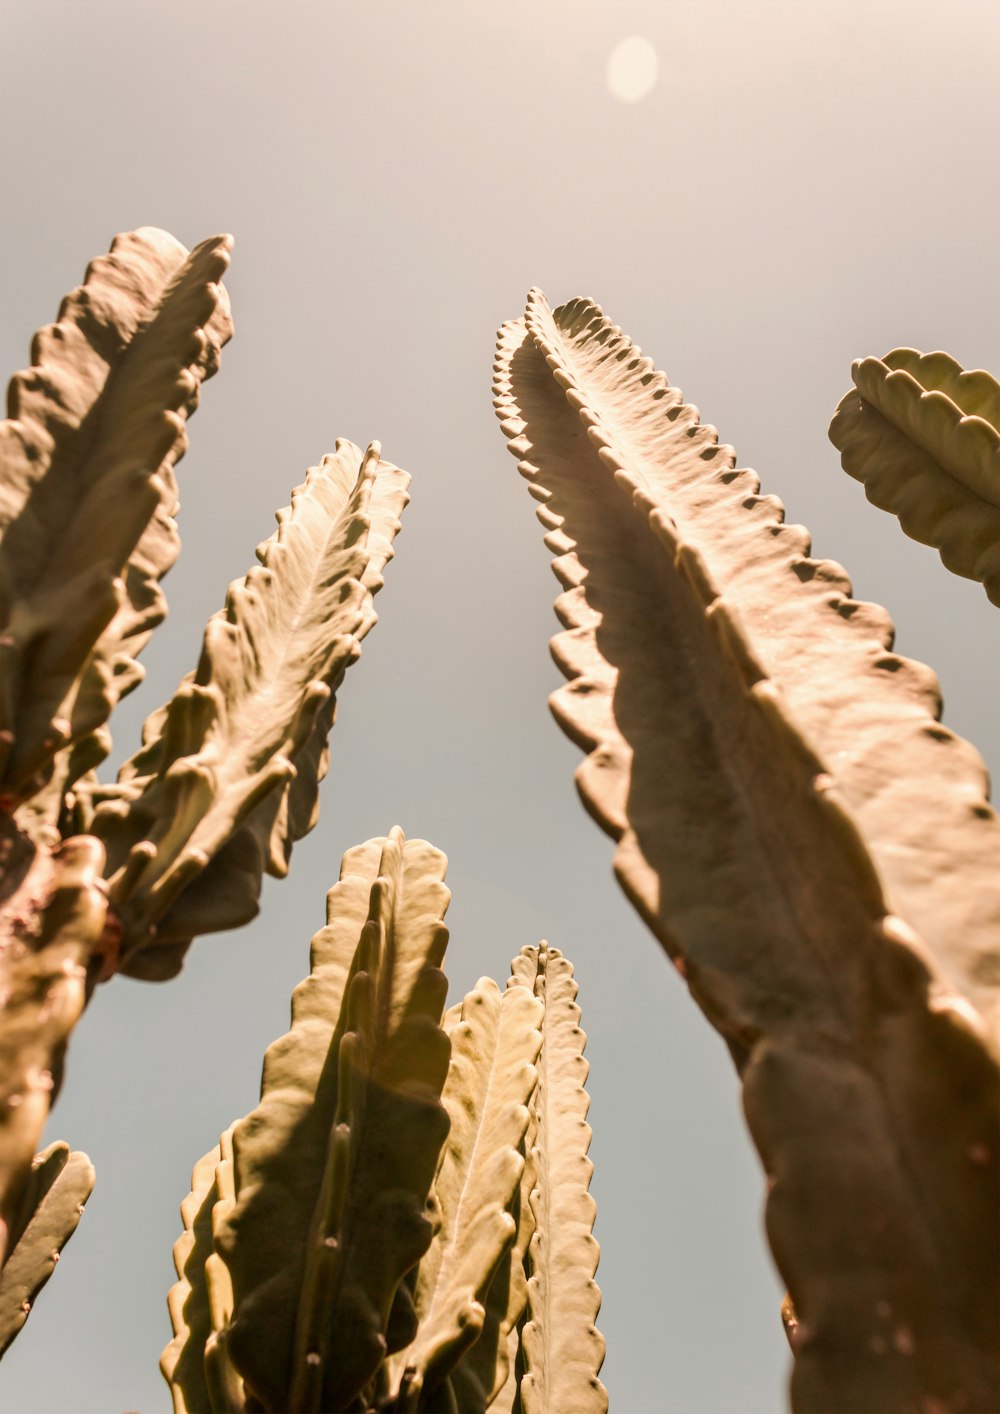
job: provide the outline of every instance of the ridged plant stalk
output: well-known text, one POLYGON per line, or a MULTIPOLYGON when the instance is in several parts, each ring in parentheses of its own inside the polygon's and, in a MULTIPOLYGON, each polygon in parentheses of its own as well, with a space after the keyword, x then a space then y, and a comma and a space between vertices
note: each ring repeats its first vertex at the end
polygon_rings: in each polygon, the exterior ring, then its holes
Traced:
POLYGON ((178 1414, 379 1410, 387 1414, 494 1411, 498 1414, 598 1414, 608 1406, 598 1375, 605 1345, 594 1324, 599 1306, 588 1149, 585 1043, 570 964, 547 944, 521 950, 505 990, 485 979, 445 1014, 445 858, 439 851, 396 830, 348 852, 327 903, 327 924, 312 940, 310 976, 293 993, 291 1030, 266 1052, 260 1104, 196 1165, 175 1258, 179 1279, 168 1300, 175 1336, 160 1361, 178 1414))
MULTIPOLYGON (((998 1221, 998 1018, 1000 1014, 1000 830, 981 757, 939 722, 940 694, 933 672, 892 652, 893 626, 884 609, 855 600, 842 567, 810 558, 808 532, 793 524, 675 387, 589 299, 551 309, 536 289, 523 317, 500 330, 495 407, 534 498, 562 588, 553 656, 569 681, 551 700, 556 720, 587 755, 576 776, 585 807, 616 841, 615 869, 623 888, 729 1046, 742 1077, 745 1113, 767 1175, 767 1233, 794 1307, 793 1408, 801 1414, 994 1412, 1000 1387, 1000 1225, 998 1221)), ((984 539, 970 556, 988 584, 991 563, 984 539)), ((994 447, 988 432, 973 429, 975 446, 994 447)), ((953 495, 963 525, 968 498, 953 495)))
POLYGON ((31 367, 10 382, 8 419, 0 425, 0 1269, 0 1347, 10 1341, 30 1302, 76 1223, 91 1171, 84 1156, 73 1156, 57 1177, 58 1157, 32 1159, 61 1076, 67 1040, 97 982, 119 972, 156 981, 175 975, 194 935, 236 926, 255 916, 263 874, 285 875, 292 846, 315 822, 337 687, 376 618, 372 604, 406 498, 407 474, 382 459, 376 442, 365 451, 344 440, 309 473, 257 553, 260 563, 230 587, 224 608, 209 621, 199 661, 170 702, 146 719, 140 747, 111 784, 98 782, 94 769, 110 750, 109 713, 144 675, 136 658, 167 611, 160 581, 178 556, 176 464, 186 448, 186 422, 233 329, 223 277, 232 241, 217 236, 188 251, 164 231, 146 228, 119 236, 33 342, 31 367))
POLYGON ((880 359, 866 358, 852 364, 853 389, 842 398, 830 428, 830 438, 841 453, 844 470, 862 482, 870 502, 896 515, 906 534, 937 549, 945 566, 959 575, 981 581, 991 601, 1000 607, 1000 384, 985 370, 966 371, 946 353, 896 348, 880 359))

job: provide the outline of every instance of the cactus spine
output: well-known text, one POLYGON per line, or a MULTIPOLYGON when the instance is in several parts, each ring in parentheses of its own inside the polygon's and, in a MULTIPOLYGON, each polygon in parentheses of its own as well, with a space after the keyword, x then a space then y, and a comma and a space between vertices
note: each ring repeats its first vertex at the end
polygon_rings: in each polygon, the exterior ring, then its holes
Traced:
POLYGON ((523 949, 505 992, 486 978, 444 1016, 445 856, 396 830, 345 854, 340 879, 328 896, 326 927, 313 937, 310 976, 293 994, 291 1030, 266 1053, 260 1105, 196 1165, 175 1257, 179 1279, 168 1302, 176 1334, 160 1362, 179 1414, 204 1410, 405 1411, 602 1411, 608 1404, 598 1377, 604 1343, 593 1327, 599 1305, 587 1145, 584 1045, 570 966, 554 948, 523 949), (549 1128, 558 1158, 545 1149, 549 1128))
POLYGON ((975 751, 940 725, 938 685, 929 670, 891 654, 892 626, 883 609, 855 601, 842 568, 808 558, 808 533, 783 521, 783 511, 654 366, 589 300, 574 300, 554 311, 533 290, 524 318, 501 329, 496 366, 496 411, 534 497, 562 587, 553 654, 569 681, 551 702, 558 722, 589 755, 576 776, 586 807, 617 842, 615 868, 624 890, 684 976, 695 999, 728 1042, 743 1077, 746 1115, 768 1176, 767 1232, 798 1316, 791 1403, 799 1414, 940 1407, 990 1410, 1000 1380, 997 1185, 1000 820, 988 804, 986 772, 975 751))

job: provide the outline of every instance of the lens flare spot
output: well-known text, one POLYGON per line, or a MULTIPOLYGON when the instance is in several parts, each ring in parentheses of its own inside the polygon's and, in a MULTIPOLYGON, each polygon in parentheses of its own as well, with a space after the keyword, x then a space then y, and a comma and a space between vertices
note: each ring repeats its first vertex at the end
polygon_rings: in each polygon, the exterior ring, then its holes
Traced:
POLYGON ((658 59, 656 51, 649 41, 639 35, 631 35, 620 41, 610 53, 607 65, 607 84, 612 96, 625 103, 636 103, 647 97, 656 85, 658 77, 658 59))

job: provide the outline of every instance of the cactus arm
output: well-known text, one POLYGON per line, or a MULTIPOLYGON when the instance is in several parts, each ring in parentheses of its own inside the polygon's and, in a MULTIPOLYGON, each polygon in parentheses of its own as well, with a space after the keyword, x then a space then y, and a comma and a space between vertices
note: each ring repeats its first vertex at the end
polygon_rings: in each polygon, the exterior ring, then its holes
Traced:
POLYGON ((337 1048, 334 1035, 352 962, 368 913, 371 888, 378 874, 382 840, 375 840, 344 855, 339 881, 327 896, 327 923, 312 939, 310 976, 293 991, 291 1030, 268 1048, 264 1059, 260 1105, 234 1127, 235 1206, 218 1228, 218 1249, 230 1271, 234 1287, 237 1336, 254 1364, 246 1370, 252 1384, 267 1388, 278 1408, 290 1386, 297 1296, 304 1270, 305 1251, 337 1105, 337 1048))
POLYGON ((0 1356, 6 1350, 25 1322, 38 1293, 52 1275, 62 1250, 75 1231, 94 1184, 94 1170, 86 1154, 70 1151, 66 1144, 56 1141, 35 1157, 23 1199, 19 1223, 11 1231, 10 1252, 0 1272, 0 1356))
POLYGON ((450 1045, 440 1025, 447 983, 440 968, 448 936, 440 918, 448 895, 443 883, 445 857, 421 840, 407 843, 396 829, 386 840, 345 1003, 345 1029, 340 1043, 338 1101, 326 1172, 314 1218, 297 1322, 291 1406, 304 1413, 345 1406, 369 1387, 387 1353, 390 1316, 401 1281, 425 1254, 433 1233, 425 1211, 441 1147, 448 1133, 448 1115, 439 1098, 447 1073, 450 1045))
POLYGON ((772 503, 653 367, 586 301, 550 313, 535 295, 526 326, 506 326, 498 366, 498 410, 542 510, 565 593, 556 607, 567 629, 553 649, 571 684, 553 704, 561 724, 591 755, 577 776, 582 796, 602 826, 619 840, 615 867, 629 897, 682 970, 694 997, 743 1058, 747 1119, 769 1176, 768 1233, 801 1323, 792 1399, 796 1411, 916 1407, 922 1398, 988 1405, 997 1376, 996 1057, 988 1027, 955 988, 956 976, 986 1010, 997 994, 987 971, 996 954, 996 817, 985 802, 982 765, 966 745, 934 725, 935 685, 925 671, 885 652, 890 631, 882 612, 849 600, 840 567, 806 560, 806 533, 781 524, 772 503), (891 916, 882 874, 907 921, 891 916), (911 925, 912 916, 931 933, 932 954, 911 925), (907 811, 919 815, 922 844, 907 811))
MULTIPOLYGON (((511 1203, 510 1214, 515 1226, 515 1244, 507 1248, 495 1270, 482 1302, 483 1312, 482 1326, 473 1343, 463 1350, 445 1378, 417 1407, 432 1408, 441 1388, 447 1383, 462 1414, 485 1414, 486 1408, 492 1408, 508 1378, 511 1358, 510 1333, 505 1324, 511 1306, 515 1276, 523 1274, 523 1250, 516 1244, 523 1223, 521 1219, 520 1192, 518 1188, 511 1203)), ((522 1293, 522 1307, 526 1296, 526 1288, 522 1293)))
POLYGON ((573 968, 559 951, 542 944, 537 950, 536 992, 544 1001, 543 1045, 538 1070, 538 1086, 532 1102, 536 1128, 533 1152, 534 1185, 529 1196, 534 1225, 527 1255, 528 1318, 521 1333, 524 1367, 519 1393, 524 1414, 552 1414, 569 1408, 584 1414, 604 1414, 608 1407, 607 1392, 598 1377, 606 1346, 596 1327, 601 1295, 594 1278, 600 1250, 592 1232, 596 1206, 588 1190, 593 1166, 587 1155, 591 1134, 586 1118, 590 1102, 584 1087, 589 1066, 582 1056, 586 1038, 580 1027, 573 968))
POLYGON ((218 236, 189 252, 164 232, 149 228, 117 237, 109 255, 92 262, 84 284, 64 301, 58 322, 37 333, 32 350, 33 366, 10 382, 8 419, 0 427, 0 786, 16 804, 44 785, 57 753, 101 728, 121 691, 137 679, 132 657, 156 620, 159 604, 156 581, 174 555, 170 517, 177 498, 172 466, 186 449, 185 419, 197 404, 199 385, 218 366, 219 348, 231 331, 225 292, 218 283, 228 263, 231 240, 218 236))
POLYGON ((538 1082, 530 1098, 528 1123, 523 1143, 528 1153, 512 1209, 517 1234, 495 1275, 486 1298, 483 1332, 448 1376, 460 1409, 506 1414, 571 1407, 606 1411, 607 1394, 597 1376, 604 1356, 604 1342, 595 1326, 601 1296, 593 1279, 599 1251, 592 1235, 594 1206, 588 1190, 592 1166, 587 1156, 591 1131, 585 1122, 589 1102, 583 1088, 587 1067, 581 1056, 586 1038, 580 1029, 572 969, 559 952, 545 944, 523 948, 513 962, 507 989, 530 989, 544 1004, 538 1082), (546 1152, 545 1133, 559 1161, 546 1152))
POLYGON ((830 427, 830 439, 840 452, 844 471, 863 483, 870 502, 896 515, 903 530, 913 539, 937 548, 943 563, 952 572, 982 582, 991 601, 1000 606, 1000 385, 982 370, 966 371, 945 353, 922 354, 910 349, 894 349, 882 359, 866 358, 852 364, 855 387, 842 398, 830 427))
MULTIPOLYGON (((511 1211, 524 1165, 522 1148, 529 1117, 528 1104, 537 1080, 535 1065, 541 1043, 542 1003, 522 986, 501 991, 486 977, 465 998, 459 1024, 451 1029, 452 1057, 443 1099, 451 1122, 434 1187, 442 1224, 419 1268, 414 1302, 419 1324, 414 1342, 391 1361, 390 1385, 398 1388, 400 1409, 417 1409, 423 1391, 431 1396, 470 1345, 480 1337, 485 1322, 487 1296, 496 1270, 515 1239, 517 1224, 511 1211)), ((495 1353, 479 1399, 493 1393, 495 1353)))
POLYGON ((13 828, 8 816, 8 831, 0 830, 0 854, 5 866, 0 882, 0 994, 2 1010, 0 1042, 0 1262, 4 1254, 4 1225, 10 1224, 32 1164, 52 1102, 60 1084, 67 1040, 85 1004, 88 966, 101 940, 108 908, 101 873, 104 855, 98 842, 85 837, 69 839, 53 854, 37 850, 13 828))
POLYGON ((524 1264, 534 1224, 528 1197, 534 1181, 534 1170, 530 1162, 531 1148, 534 1141, 534 1117, 532 1112, 521 1150, 526 1163, 510 1209, 515 1224, 515 1238, 496 1269, 483 1302, 485 1313, 482 1330, 474 1343, 461 1357, 447 1378, 460 1409, 475 1414, 486 1409, 510 1409, 514 1390, 520 1382, 514 1371, 520 1340, 518 1325, 524 1315, 527 1299, 527 1276, 524 1264))
POLYGON ((571 684, 552 699, 561 726, 592 754, 577 778, 587 806, 620 839, 617 867, 631 894, 651 921, 659 909, 657 872, 645 866, 635 828, 636 811, 659 809, 655 778, 629 769, 629 753, 660 758, 662 733, 655 731, 654 682, 639 678, 644 661, 661 663, 656 683, 676 700, 683 691, 709 703, 702 737, 712 729, 711 691, 690 663, 675 660, 680 633, 703 635, 695 620, 721 624, 735 611, 760 671, 774 680, 797 727, 808 739, 856 817, 895 907, 931 947, 947 977, 988 1017, 1000 1017, 1000 819, 987 802, 988 778, 979 753, 936 721, 941 707, 937 682, 928 668, 890 653, 892 626, 883 609, 849 599, 850 584, 840 565, 807 559, 808 532, 784 523, 777 499, 758 495, 759 481, 590 301, 574 301, 553 315, 533 293, 528 327, 507 325, 498 357, 497 406, 558 558, 553 565, 568 591, 556 603, 568 631, 554 639, 553 653, 571 684))
MULTIPOLYGON (((529 1102, 528 1124, 520 1147, 524 1164, 511 1210, 516 1226, 514 1241, 506 1251, 490 1283, 485 1302, 485 1317, 481 1334, 449 1373, 448 1382, 460 1409, 474 1411, 488 1408, 500 1414, 513 1414, 521 1375, 515 1368, 520 1345, 519 1325, 523 1323, 527 1297, 527 1274, 525 1267, 528 1246, 535 1227, 529 1196, 535 1184, 534 1149, 538 1125, 533 1094, 529 1102)), ((524 947, 513 961, 508 987, 520 986, 534 992, 537 978, 538 947, 524 947)), ((461 1020, 462 1002, 447 1011, 444 1024, 449 1034, 461 1020)))
POLYGON ((293 842, 314 822, 317 785, 326 763, 325 740, 333 720, 335 691, 376 618, 372 604, 406 498, 407 475, 380 458, 376 443, 365 453, 343 439, 293 496, 291 509, 279 512, 279 530, 257 550, 262 564, 230 588, 226 609, 209 621, 199 668, 185 680, 172 702, 148 719, 142 749, 122 769, 118 786, 103 791, 89 827, 107 844, 111 901, 125 928, 124 971, 135 976, 160 977, 174 974, 193 935, 235 926, 254 917, 263 872, 284 875, 293 842))
POLYGON ((422 841, 407 841, 396 831, 345 854, 339 882, 328 896, 328 924, 313 940, 312 975, 294 993, 292 1030, 267 1050, 260 1106, 234 1130, 235 1206, 219 1224, 215 1247, 230 1271, 235 1295, 234 1316, 226 1336, 229 1354, 246 1381, 248 1409, 255 1400, 265 1409, 340 1407, 327 1386, 332 1362, 355 1394, 372 1380, 371 1351, 410 1340, 395 1328, 402 1277, 417 1261, 431 1234, 422 1214, 448 1117, 432 1091, 444 1083, 449 1045, 439 1027, 445 983, 439 965, 447 936, 441 921, 448 902, 444 856, 422 841), (306 1357, 321 1353, 319 1366, 306 1357))

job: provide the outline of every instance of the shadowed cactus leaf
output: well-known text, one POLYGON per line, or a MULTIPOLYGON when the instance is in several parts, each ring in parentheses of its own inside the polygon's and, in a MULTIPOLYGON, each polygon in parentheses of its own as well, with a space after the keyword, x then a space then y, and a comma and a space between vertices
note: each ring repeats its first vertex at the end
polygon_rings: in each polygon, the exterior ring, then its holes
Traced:
POLYGON ((20 1210, 10 1229, 10 1251, 0 1273, 0 1355, 7 1348, 25 1322, 38 1293, 54 1271, 62 1249, 73 1235, 94 1185, 94 1170, 86 1154, 71 1151, 65 1143, 55 1142, 36 1156, 21 1198, 20 1210))
POLYGON ((285 874, 292 845, 315 823, 317 786, 326 768, 326 739, 334 716, 334 693, 376 617, 372 604, 406 498, 407 474, 381 459, 377 443, 364 454, 352 443, 340 439, 336 452, 311 469, 288 509, 278 513, 279 531, 257 549, 261 564, 230 587, 226 608, 210 619, 198 668, 183 681, 174 699, 146 722, 141 750, 122 768, 117 786, 95 790, 91 831, 107 843, 111 903, 125 928, 123 972, 156 979, 174 974, 193 935, 240 925, 256 915, 262 873, 285 874))
POLYGON ((570 682, 552 701, 557 719, 589 756, 576 777, 587 808, 617 841, 615 869, 628 895, 685 975, 692 994, 729 1042, 743 1069, 747 1117, 770 1178, 767 1231, 801 1323, 792 1401, 797 1412, 918 1407, 920 1400, 988 1407, 997 1382, 997 1076, 995 1029, 1000 967, 1000 823, 987 802, 985 769, 974 750, 938 724, 938 685, 927 669, 890 654, 892 627, 883 610, 855 602, 840 566, 809 560, 807 532, 782 522, 782 511, 668 382, 589 301, 577 300, 553 312, 533 291, 525 319, 501 330, 495 399, 505 432, 537 499, 564 592, 556 603, 564 628, 552 651, 570 682))
MULTIPOLYGON (((177 556, 175 463, 186 449, 185 420, 197 405, 200 383, 217 369, 220 349, 232 332, 222 279, 232 242, 224 236, 205 241, 190 253, 165 232, 148 227, 116 237, 109 254, 91 263, 84 284, 64 300, 57 323, 39 331, 32 346, 32 368, 13 377, 8 394, 9 418, 0 427, 0 783, 7 796, 21 802, 44 785, 60 752, 59 785, 63 788, 106 753, 108 742, 102 727, 115 703, 142 675, 133 660, 164 613, 158 581, 177 556)), ((61 804, 61 789, 53 794, 51 815, 61 804)))
POLYGON ((937 548, 945 566, 956 574, 981 581, 993 603, 1000 605, 1000 386, 986 371, 966 371, 945 352, 925 354, 900 347, 881 359, 865 358, 851 365, 855 388, 842 398, 830 427, 830 438, 842 455, 843 469, 863 483, 870 502, 896 515, 904 531, 914 539, 937 548))
POLYGON ((267 1050, 260 1107, 234 1127, 235 1204, 216 1222, 216 1249, 231 1272, 236 1308, 225 1346, 253 1396, 268 1410, 345 1408, 369 1384, 395 1334, 389 1320, 397 1288, 431 1241, 431 1227, 424 1210, 448 1120, 439 1098, 450 1048, 440 1025, 446 983, 439 968, 448 936, 441 920, 448 902, 444 856, 422 841, 407 841, 396 831, 345 854, 340 881, 328 897, 328 924, 313 940, 311 977, 293 994, 293 1030, 267 1050))
POLYGON ((441 921, 449 896, 443 882, 445 856, 420 840, 404 844, 401 832, 395 829, 384 843, 378 877, 372 887, 370 917, 362 932, 342 1012, 337 1110, 320 1197, 315 1213, 297 1322, 292 1407, 306 1414, 344 1406, 368 1385, 402 1333, 390 1329, 390 1315, 399 1284, 426 1252, 433 1228, 425 1210, 442 1143, 448 1132, 448 1116, 439 1098, 447 1074, 450 1046, 441 1024, 447 982, 441 969, 448 934, 441 921))
POLYGON ((476 1401, 467 1388, 457 1407, 472 1414, 476 1405, 484 1409, 494 1390, 498 1348, 506 1359, 506 1331, 498 1347, 499 1329, 482 1345, 488 1293, 497 1270, 515 1238, 518 1223, 511 1212, 524 1166, 523 1145, 529 1118, 528 1104, 537 1082, 536 1062, 541 1044, 542 1003, 525 987, 512 987, 503 992, 486 977, 463 1000, 460 1019, 448 1029, 452 1053, 443 1099, 451 1122, 433 1189, 440 1225, 418 1271, 413 1302, 419 1326, 414 1342, 390 1361, 390 1388, 399 1391, 399 1409, 432 1408, 436 1390, 467 1349, 472 1363, 464 1370, 464 1385, 471 1383, 474 1350, 486 1363, 476 1401))

